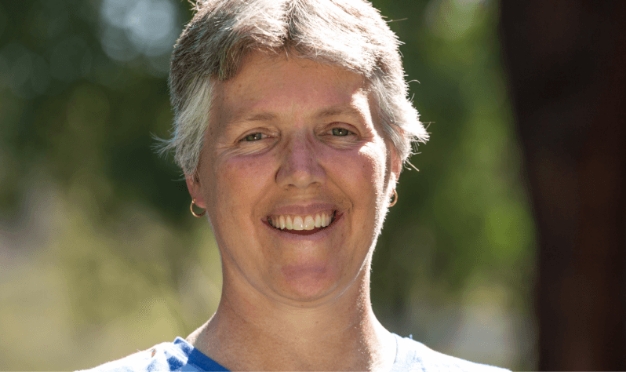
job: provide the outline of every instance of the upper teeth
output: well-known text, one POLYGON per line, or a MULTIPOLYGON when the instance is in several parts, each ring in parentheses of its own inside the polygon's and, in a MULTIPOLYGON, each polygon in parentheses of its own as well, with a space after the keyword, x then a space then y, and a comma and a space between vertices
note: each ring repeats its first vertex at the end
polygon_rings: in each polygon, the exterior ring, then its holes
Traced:
POLYGON ((328 212, 324 212, 313 215, 297 216, 286 215, 272 216, 267 220, 272 226, 279 229, 294 230, 311 230, 322 227, 327 227, 332 221, 332 213, 328 212))

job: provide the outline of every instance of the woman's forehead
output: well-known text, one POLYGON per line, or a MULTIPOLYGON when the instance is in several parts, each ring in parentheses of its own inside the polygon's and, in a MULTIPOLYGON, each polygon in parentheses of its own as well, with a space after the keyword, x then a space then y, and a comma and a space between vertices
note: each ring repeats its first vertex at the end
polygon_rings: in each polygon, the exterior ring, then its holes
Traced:
POLYGON ((243 120, 256 121, 274 120, 286 115, 298 115, 319 118, 335 116, 357 116, 361 118, 371 115, 369 104, 368 93, 364 88, 364 79, 359 75, 339 67, 320 63, 302 58, 288 58, 282 55, 269 55, 265 53, 257 52, 247 58, 236 76, 226 81, 217 83, 214 90, 214 98, 211 110, 218 114, 217 121, 230 122, 243 120))

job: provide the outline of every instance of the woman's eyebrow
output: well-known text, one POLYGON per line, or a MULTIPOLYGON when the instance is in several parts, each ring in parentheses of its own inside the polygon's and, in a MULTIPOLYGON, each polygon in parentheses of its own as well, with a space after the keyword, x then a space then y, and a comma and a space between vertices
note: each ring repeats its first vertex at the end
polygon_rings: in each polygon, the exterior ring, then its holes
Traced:
POLYGON ((271 121, 277 118, 277 115, 274 114, 270 112, 264 112, 260 113, 254 114, 248 117, 244 117, 242 121, 271 121))
POLYGON ((322 110, 322 111, 318 112, 316 116, 322 118, 334 116, 356 116, 363 119, 363 113, 355 107, 351 105, 341 105, 339 106, 333 106, 322 110))
POLYGON ((278 116, 275 114, 270 112, 266 112, 254 113, 251 114, 244 112, 235 113, 237 112, 228 114, 226 120, 222 120, 219 127, 226 128, 231 128, 239 126, 251 122, 266 122, 275 120, 278 116))

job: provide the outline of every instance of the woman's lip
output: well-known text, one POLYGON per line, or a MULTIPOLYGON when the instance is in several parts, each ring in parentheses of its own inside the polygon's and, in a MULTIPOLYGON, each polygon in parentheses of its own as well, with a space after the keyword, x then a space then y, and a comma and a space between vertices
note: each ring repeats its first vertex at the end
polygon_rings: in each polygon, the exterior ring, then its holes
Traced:
POLYGON ((313 215, 299 216, 284 215, 276 216, 268 216, 264 221, 276 228, 282 230, 297 230, 295 231, 305 230, 309 231, 328 227, 336 217, 336 211, 334 210, 313 215))
POLYGON ((272 230, 278 233, 289 234, 286 236, 295 236, 293 237, 301 236, 305 236, 316 235, 321 232, 326 232, 333 228, 336 224, 342 218, 343 214, 338 211, 334 211, 334 215, 333 219, 329 225, 324 228, 318 228, 311 230, 288 230, 286 229, 282 230, 274 227, 264 218, 263 222, 266 226, 272 230))

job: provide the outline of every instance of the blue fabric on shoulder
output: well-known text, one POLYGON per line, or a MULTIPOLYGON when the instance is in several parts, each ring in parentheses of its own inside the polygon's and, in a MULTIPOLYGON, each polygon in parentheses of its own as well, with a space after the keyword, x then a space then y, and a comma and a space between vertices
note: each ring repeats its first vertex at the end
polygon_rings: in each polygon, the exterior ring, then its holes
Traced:
MULTIPOLYGON (((198 368, 197 370, 204 371, 230 371, 219 364, 212 359, 201 352, 190 344, 184 339, 177 337, 173 343, 173 346, 180 348, 187 357, 187 366, 194 366, 198 368)), ((183 365, 182 371, 196 371, 193 369, 185 369, 183 365)), ((172 368, 170 366, 170 370, 177 370, 172 368)))
POLYGON ((124 358, 106 363, 86 371, 90 372, 146 372, 179 371, 191 372, 210 371, 230 371, 218 363, 195 348, 184 339, 178 337, 172 342, 167 342, 156 345, 149 349, 135 353, 124 358))

